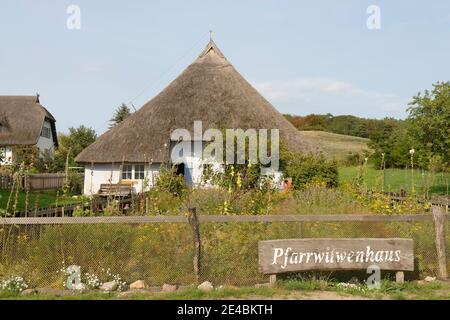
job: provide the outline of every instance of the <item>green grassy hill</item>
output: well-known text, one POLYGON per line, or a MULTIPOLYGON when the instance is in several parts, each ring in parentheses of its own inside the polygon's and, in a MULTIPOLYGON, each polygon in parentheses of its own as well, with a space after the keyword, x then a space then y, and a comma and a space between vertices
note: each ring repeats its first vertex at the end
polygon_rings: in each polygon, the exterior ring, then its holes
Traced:
POLYGON ((321 131, 301 131, 303 135, 308 137, 313 140, 320 149, 322 149, 325 155, 330 158, 334 157, 339 160, 343 160, 349 153, 361 153, 365 150, 369 150, 368 143, 369 139, 359 137, 344 135, 321 131))

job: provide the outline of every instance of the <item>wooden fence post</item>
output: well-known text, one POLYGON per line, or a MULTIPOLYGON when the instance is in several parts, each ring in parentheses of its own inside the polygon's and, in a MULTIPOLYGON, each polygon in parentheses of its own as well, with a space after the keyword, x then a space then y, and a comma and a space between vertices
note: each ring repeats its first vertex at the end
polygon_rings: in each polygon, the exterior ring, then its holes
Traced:
POLYGON ((271 286, 271 287, 276 285, 277 279, 277 275, 275 274, 271 274, 269 278, 269 286, 271 286))
POLYGON ((404 283, 404 272, 402 271, 397 271, 396 274, 396 282, 399 283, 404 283))
POLYGON ((446 255, 445 242, 445 234, 446 214, 444 206, 433 206, 432 211, 433 218, 435 229, 435 242, 437 254, 438 264, 438 278, 445 280, 448 276, 447 269, 446 255))
POLYGON ((188 220, 192 230, 194 242, 194 246, 195 250, 193 261, 195 277, 197 282, 201 281, 200 280, 201 266, 201 242, 200 233, 199 222, 195 207, 190 207, 192 208, 189 208, 188 220))

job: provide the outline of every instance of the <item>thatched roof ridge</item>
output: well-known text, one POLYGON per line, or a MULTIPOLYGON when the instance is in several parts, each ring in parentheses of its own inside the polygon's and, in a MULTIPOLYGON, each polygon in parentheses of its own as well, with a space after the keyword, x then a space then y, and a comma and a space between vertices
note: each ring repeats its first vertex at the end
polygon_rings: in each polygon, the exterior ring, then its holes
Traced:
POLYGON ((0 146, 12 146, 19 145, 24 146, 31 145, 35 145, 39 139, 45 118, 51 123, 55 144, 57 147, 57 140, 55 124, 55 119, 51 113, 44 107, 40 104, 38 96, 0 96, 0 146))
POLYGON ((228 61, 212 40, 199 57, 160 93, 119 125, 100 136, 95 143, 83 150, 75 159, 79 162, 90 163, 133 162, 167 162, 169 153, 168 147, 171 132, 176 129, 183 128, 193 132, 193 122, 199 120, 203 120, 203 130, 214 128, 218 129, 231 128, 280 129, 281 139, 285 140, 292 150, 314 151, 314 147, 309 138, 305 137, 244 79, 228 61))

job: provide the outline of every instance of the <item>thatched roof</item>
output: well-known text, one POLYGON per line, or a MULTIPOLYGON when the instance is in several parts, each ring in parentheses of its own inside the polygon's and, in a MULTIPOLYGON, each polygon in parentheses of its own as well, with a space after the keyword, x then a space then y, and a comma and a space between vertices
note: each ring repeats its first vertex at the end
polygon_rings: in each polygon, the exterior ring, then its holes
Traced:
POLYGON ((56 146, 58 145, 55 124, 55 119, 39 102, 38 96, 0 96, 0 146, 29 145, 35 145, 39 139, 45 118, 51 123, 53 138, 56 146))
POLYGON ((314 147, 307 136, 305 137, 290 123, 240 75, 219 50, 212 40, 197 59, 180 75, 160 93, 127 119, 98 138, 96 142, 89 146, 78 155, 76 161, 85 163, 138 162, 164 162, 168 160, 169 151, 167 149, 171 132, 178 128, 183 128, 193 132, 193 123, 197 120, 203 120, 203 131, 212 128, 220 129, 231 128, 280 129, 280 136, 293 150, 308 150, 313 151, 314 147))

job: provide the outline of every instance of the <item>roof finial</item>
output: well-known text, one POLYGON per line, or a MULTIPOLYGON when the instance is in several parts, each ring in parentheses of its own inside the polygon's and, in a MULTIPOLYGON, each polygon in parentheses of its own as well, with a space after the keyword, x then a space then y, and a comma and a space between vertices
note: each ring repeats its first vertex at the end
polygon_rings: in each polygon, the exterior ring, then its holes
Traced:
POLYGON ((39 97, 40 99, 40 94, 38 93, 36 93, 36 99, 35 103, 40 103, 39 97))
POLYGON ((211 30, 209 30, 210 40, 210 42, 213 41, 213 31, 211 30))

